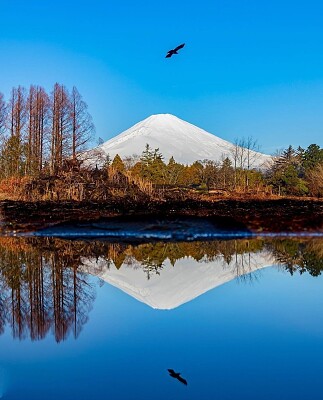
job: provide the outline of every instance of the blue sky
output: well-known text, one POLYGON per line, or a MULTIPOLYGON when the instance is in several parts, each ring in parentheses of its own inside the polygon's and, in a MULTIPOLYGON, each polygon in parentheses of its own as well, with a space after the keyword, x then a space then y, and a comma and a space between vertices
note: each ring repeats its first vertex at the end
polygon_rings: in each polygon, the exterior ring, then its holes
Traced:
POLYGON ((142 0, 118 2, 91 0, 45 2, 41 0, 20 1, 0 0, 0 90, 8 98, 11 88, 20 84, 27 87, 31 84, 43 85, 49 92, 56 81, 70 88, 75 84, 88 104, 96 126, 97 135, 107 140, 153 113, 170 113, 199 126, 227 140, 250 136, 256 138, 263 152, 272 153, 291 144, 306 147, 312 143, 323 144, 323 2, 314 0, 302 1, 273 0, 269 2, 224 0, 220 1, 192 1, 164 0, 159 2, 142 0), (165 60, 167 50, 183 42, 187 44, 178 56, 165 60))

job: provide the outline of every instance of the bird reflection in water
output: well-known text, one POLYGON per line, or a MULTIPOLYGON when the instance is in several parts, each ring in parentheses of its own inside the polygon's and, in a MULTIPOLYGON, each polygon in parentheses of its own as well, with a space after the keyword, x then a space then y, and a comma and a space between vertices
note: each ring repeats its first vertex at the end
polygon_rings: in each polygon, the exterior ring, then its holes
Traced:
POLYGON ((172 369, 168 369, 169 373, 170 376, 178 380, 184 384, 185 385, 187 385, 187 381, 183 378, 181 377, 179 372, 177 373, 172 369))

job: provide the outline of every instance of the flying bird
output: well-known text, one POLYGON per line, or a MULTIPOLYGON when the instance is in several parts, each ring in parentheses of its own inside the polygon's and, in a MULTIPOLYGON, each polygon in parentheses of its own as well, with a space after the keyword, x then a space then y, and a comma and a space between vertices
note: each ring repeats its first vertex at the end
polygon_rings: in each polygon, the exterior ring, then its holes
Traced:
POLYGON ((185 43, 184 43, 180 45, 175 48, 168 51, 166 57, 164 58, 170 58, 172 55, 177 54, 178 54, 178 50, 182 49, 185 45, 185 43))
POLYGON ((187 385, 187 381, 183 378, 180 375, 180 373, 176 373, 173 369, 168 369, 169 373, 170 376, 177 379, 178 380, 184 384, 187 385))

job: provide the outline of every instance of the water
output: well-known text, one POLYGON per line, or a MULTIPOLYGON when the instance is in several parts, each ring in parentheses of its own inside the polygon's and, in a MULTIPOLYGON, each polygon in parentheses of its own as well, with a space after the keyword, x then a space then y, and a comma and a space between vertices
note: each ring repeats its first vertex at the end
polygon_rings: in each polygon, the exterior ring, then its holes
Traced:
POLYGON ((323 240, 319 238, 276 238, 221 240, 205 242, 111 242, 100 240, 70 240, 58 238, 13 238, 0 238, 0 398, 13 399, 224 399, 318 399, 322 400, 323 352, 323 240), (188 382, 187 386, 168 375, 168 367, 180 373, 188 382))

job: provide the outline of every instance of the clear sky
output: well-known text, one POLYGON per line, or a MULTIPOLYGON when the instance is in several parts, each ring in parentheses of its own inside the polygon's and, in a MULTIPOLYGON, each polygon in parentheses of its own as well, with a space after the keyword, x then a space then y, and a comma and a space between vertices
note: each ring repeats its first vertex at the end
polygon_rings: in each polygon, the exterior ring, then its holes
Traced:
POLYGON ((12 86, 38 84, 50 91, 55 82, 65 84, 68 88, 77 87, 88 105, 96 126, 97 136, 107 140, 152 114, 171 113, 227 140, 250 136, 256 138, 263 152, 272 153, 289 145, 306 147, 312 143, 323 144, 323 2, 319 0, 296 1, 286 0, 273 0, 265 2, 257 0, 186 1, 172 0, 155 1, 141 0, 105 1, 63 0, 50 1, 36 0, 0 0, 0 90, 8 98, 12 86), (185 41, 186 45, 177 56, 165 60, 166 51, 185 41))

